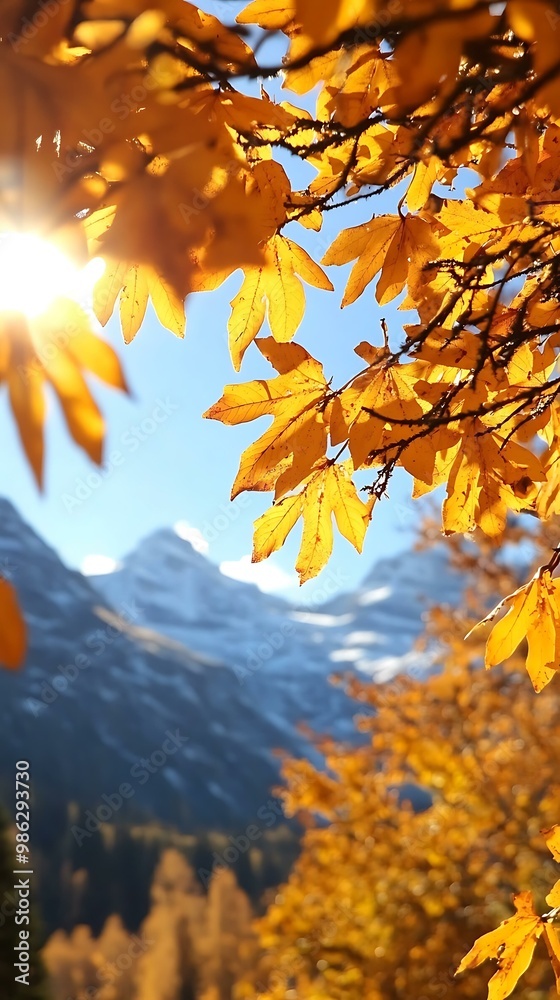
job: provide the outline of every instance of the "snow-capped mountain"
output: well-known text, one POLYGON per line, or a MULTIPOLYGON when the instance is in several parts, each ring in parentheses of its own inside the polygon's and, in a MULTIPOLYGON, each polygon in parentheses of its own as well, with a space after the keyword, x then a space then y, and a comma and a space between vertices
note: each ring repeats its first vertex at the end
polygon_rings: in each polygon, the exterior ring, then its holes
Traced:
POLYGON ((443 551, 413 552, 378 564, 355 593, 338 595, 322 606, 304 610, 223 575, 220 570, 171 529, 162 529, 143 541, 115 572, 91 580, 67 568, 6 501, 0 501, 0 570, 13 578, 30 627, 30 649, 25 669, 17 674, 0 671, 3 760, 33 759, 34 780, 44 794, 94 811, 125 783, 133 789, 125 808, 134 815, 153 816, 191 830, 210 825, 234 830, 251 818, 267 799, 278 775, 278 749, 295 755, 314 752, 299 723, 341 738, 352 738, 355 704, 327 679, 339 670, 361 670, 381 680, 404 668, 425 666, 410 646, 421 630, 425 598, 457 602, 461 582, 448 570, 443 551))
POLYGON ((251 585, 229 578, 172 529, 161 529, 144 540, 114 572, 88 578, 115 609, 123 602, 135 605, 140 623, 204 655, 233 668, 243 682, 266 665, 266 675, 292 673, 302 650, 307 671, 324 675, 335 664, 350 664, 356 669, 381 679, 402 668, 401 658, 411 651, 411 647, 422 628, 422 615, 431 603, 457 603, 462 589, 461 579, 448 568, 446 550, 442 547, 425 552, 412 551, 377 563, 357 591, 342 593, 311 607, 294 606, 251 585))

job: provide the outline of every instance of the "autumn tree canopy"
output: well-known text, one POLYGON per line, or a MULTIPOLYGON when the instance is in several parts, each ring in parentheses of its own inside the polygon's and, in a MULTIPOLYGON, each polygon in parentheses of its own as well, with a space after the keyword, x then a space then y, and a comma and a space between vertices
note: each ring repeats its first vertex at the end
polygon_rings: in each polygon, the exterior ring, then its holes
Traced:
MULTIPOLYGON (((485 645, 476 633, 466 643, 463 638, 499 587, 513 589, 520 576, 522 528, 507 528, 507 540, 516 555, 517 571, 496 560, 492 545, 477 532, 478 544, 457 543, 451 557, 470 585, 461 608, 435 607, 430 612, 424 644, 439 671, 428 678, 399 676, 383 684, 351 681, 351 692, 364 703, 363 745, 350 747, 323 740, 324 767, 297 760, 285 764, 285 806, 307 826, 300 857, 258 925, 262 955, 254 971, 239 980, 236 1000, 285 1000, 286 995, 305 1000, 433 1000, 451 995, 459 1000, 483 1000, 489 987, 489 1000, 504 1000, 511 993, 535 1000, 550 1000, 560 971, 560 944, 554 918, 560 899, 559 887, 553 888, 559 869, 558 782, 560 751, 557 696, 551 684, 536 702, 520 652, 506 666, 486 674, 480 667, 485 645)), ((551 540, 543 535, 538 541, 538 562, 551 540)))

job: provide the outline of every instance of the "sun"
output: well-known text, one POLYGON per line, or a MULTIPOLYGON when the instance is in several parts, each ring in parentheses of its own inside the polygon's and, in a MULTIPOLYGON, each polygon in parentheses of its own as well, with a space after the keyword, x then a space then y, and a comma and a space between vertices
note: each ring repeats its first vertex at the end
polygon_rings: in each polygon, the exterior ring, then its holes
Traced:
POLYGON ((94 283, 99 277, 103 263, 97 259, 90 261, 85 268, 79 268, 55 245, 34 234, 10 233, 0 235, 0 311, 19 312, 32 319, 46 312, 58 298, 68 298, 85 305, 91 303, 94 283))

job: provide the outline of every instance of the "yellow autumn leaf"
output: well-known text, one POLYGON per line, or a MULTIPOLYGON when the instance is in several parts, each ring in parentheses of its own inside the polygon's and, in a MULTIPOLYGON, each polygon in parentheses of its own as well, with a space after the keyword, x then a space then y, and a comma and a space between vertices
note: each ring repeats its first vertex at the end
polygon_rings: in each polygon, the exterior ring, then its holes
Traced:
POLYGON ((184 303, 175 290, 167 281, 148 266, 132 265, 125 262, 114 262, 108 260, 103 274, 97 283, 94 296, 94 304, 97 317, 103 325, 107 323, 113 312, 118 298, 122 332, 125 343, 130 343, 140 328, 145 317, 149 299, 162 325, 180 337, 184 336, 186 321, 184 303))
POLYGON ((313 0, 292 0, 287 5, 279 0, 253 0, 237 17, 238 23, 247 24, 255 23, 268 30, 287 29, 293 19, 301 28, 297 35, 298 41, 297 51, 305 51, 316 45, 321 46, 335 40, 340 33, 367 23, 371 13, 370 0, 360 0, 350 5, 344 0, 328 0, 320 6, 313 0))
POLYGON ((304 518, 302 540, 296 566, 302 584, 317 575, 329 559, 333 543, 332 515, 340 532, 360 553, 373 508, 373 501, 366 502, 360 499, 351 477, 351 462, 341 464, 331 463, 323 464, 310 476, 299 493, 282 497, 255 522, 254 542, 252 561, 259 562, 281 547, 300 517, 304 518))
POLYGON ((348 281, 342 302, 343 306, 349 305, 357 299, 383 266, 390 244, 401 222, 399 216, 380 216, 366 223, 347 229, 340 233, 322 259, 323 265, 344 265, 356 259, 348 281))
POLYGON ((556 928, 549 923, 545 923, 543 929, 543 938, 549 955, 556 982, 556 991, 560 995, 560 942, 556 928))
POLYGON ((560 879, 554 885, 550 891, 545 898, 547 903, 551 908, 555 908, 560 906, 560 879))
POLYGON ((236 21, 241 24, 256 24, 268 30, 282 29, 288 25, 295 15, 296 9, 295 0, 285 4, 282 0, 253 0, 236 16, 236 21))
POLYGON ((286 343, 293 338, 303 318, 305 310, 305 297, 302 280, 319 289, 333 290, 332 283, 305 250, 288 238, 279 235, 272 238, 265 247, 263 266, 247 267, 241 288, 231 303, 232 311, 228 324, 230 353, 235 370, 239 370, 246 349, 258 334, 267 315, 272 334, 279 343, 286 343))
POLYGON ((272 553, 280 549, 301 515, 302 507, 302 500, 299 494, 284 497, 275 503, 255 522, 253 544, 253 562, 258 562, 269 557, 272 553))
POLYGON ((553 856, 555 861, 560 862, 560 823, 547 830, 542 830, 541 833, 544 836, 546 844, 553 856))
POLYGON ((301 546, 296 562, 296 568, 301 584, 316 576, 326 564, 331 555, 333 544, 333 533, 331 511, 327 491, 326 473, 322 472, 313 477, 303 491, 302 503, 303 526, 301 546))
POLYGON ((516 914, 502 922, 499 927, 480 937, 458 967, 456 974, 463 972, 467 969, 476 967, 486 960, 496 960, 499 967, 489 981, 488 994, 489 1000, 505 1000, 514 990, 520 977, 529 967, 538 939, 542 935, 544 927, 543 920, 534 912, 531 892, 523 892, 514 897, 516 914))
POLYGON ((431 156, 427 162, 420 161, 415 165, 413 177, 409 185, 406 196, 406 202, 410 211, 413 212, 420 211, 426 204, 431 193, 432 188, 438 177, 438 172, 439 162, 437 157, 431 156))
POLYGON ((487 642, 485 664, 488 669, 510 658, 524 640, 528 643, 526 667, 536 692, 543 689, 553 677, 560 664, 560 611, 559 607, 560 581, 551 579, 550 573, 546 570, 538 573, 529 584, 522 587, 499 603, 488 616, 473 629, 469 635, 495 618, 498 613, 507 607, 507 612, 493 627, 487 642))
POLYGON ((374 278, 381 271, 376 290, 376 297, 379 304, 385 304, 398 295, 404 288, 410 269, 420 270, 429 259, 437 254, 438 247, 430 226, 422 219, 413 215, 401 216, 378 216, 364 224, 345 230, 338 236, 322 259, 324 265, 344 265, 357 258, 350 275, 342 302, 343 307, 355 301, 374 278))
POLYGON ((237 386, 227 386, 221 399, 205 413, 205 417, 235 424, 252 420, 264 415, 271 415, 274 419, 270 428, 243 453, 232 491, 232 498, 245 490, 270 489, 281 475, 287 473, 295 480, 283 479, 283 491, 288 492, 308 475, 316 461, 323 457, 326 449, 328 426, 321 406, 328 388, 321 366, 298 344, 279 344, 272 338, 262 338, 257 341, 258 348, 280 374, 269 381, 262 380, 237 386))
POLYGON ((536 455, 510 439, 506 440, 497 433, 491 433, 479 419, 472 427, 470 433, 465 434, 463 424, 462 445, 449 472, 446 498, 443 505, 442 516, 443 529, 446 534, 471 531, 478 525, 489 537, 499 539, 505 528, 508 510, 525 510, 532 509, 537 490, 535 485, 546 476, 536 455), (515 488, 518 482, 522 488, 515 488))
POLYGON ((10 403, 23 447, 38 485, 42 485, 43 469, 45 405, 44 393, 47 383, 54 389, 70 435, 94 462, 101 463, 104 434, 104 420, 84 377, 90 372, 106 384, 122 391, 128 391, 120 361, 110 345, 93 334, 88 316, 78 304, 70 300, 58 299, 47 311, 36 317, 26 319, 21 313, 0 313, 0 350, 7 358, 5 375, 10 403))

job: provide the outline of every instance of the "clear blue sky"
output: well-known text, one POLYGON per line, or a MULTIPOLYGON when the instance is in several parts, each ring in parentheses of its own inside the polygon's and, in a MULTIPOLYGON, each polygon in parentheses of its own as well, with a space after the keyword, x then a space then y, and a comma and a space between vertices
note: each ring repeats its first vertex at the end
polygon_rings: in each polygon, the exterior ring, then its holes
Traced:
MULTIPOLYGON (((11 499, 34 528, 53 546, 70 566, 79 567, 92 554, 119 559, 156 528, 185 521, 209 540, 209 557, 218 563, 245 560, 251 550, 252 522, 268 506, 269 497, 245 494, 232 505, 228 498, 242 449, 267 427, 268 419, 234 429, 200 418, 203 411, 220 396, 224 383, 272 375, 272 371, 254 348, 249 350, 241 372, 235 375, 228 355, 226 327, 230 301, 242 281, 240 271, 217 292, 198 295, 189 299, 187 338, 182 342, 160 327, 152 313, 132 345, 124 347, 115 317, 103 333, 121 355, 134 396, 131 400, 91 382, 109 423, 105 458, 118 451, 121 464, 108 468, 102 481, 95 478, 95 468, 67 438, 55 399, 50 399, 44 496, 38 493, 20 449, 3 390, 0 401, 0 428, 3 458, 0 468, 0 493, 11 499), (153 429, 153 413, 162 400, 171 411, 152 433, 133 430, 141 425, 153 429)), ((307 314, 296 339, 325 363, 325 370, 337 383, 357 369, 353 347, 362 339, 381 344, 380 318, 385 315, 397 340, 405 317, 393 307, 378 308, 371 287, 356 304, 341 312, 340 303, 349 268, 330 268, 329 275, 335 284, 334 294, 306 288, 307 314)), ((411 480, 404 473, 395 479, 388 499, 377 505, 362 558, 342 539, 337 539, 333 559, 316 584, 308 584, 298 592, 302 600, 322 597, 322 591, 353 588, 375 560, 411 546, 420 511, 410 499, 411 480)), ((312 234, 295 225, 289 234, 319 259, 341 225, 349 226, 383 210, 394 211, 395 191, 389 197, 329 215, 322 234, 312 234)), ((293 567, 297 552, 300 528, 296 528, 284 550, 273 557, 270 568, 257 570, 265 587, 295 582, 293 567)))

